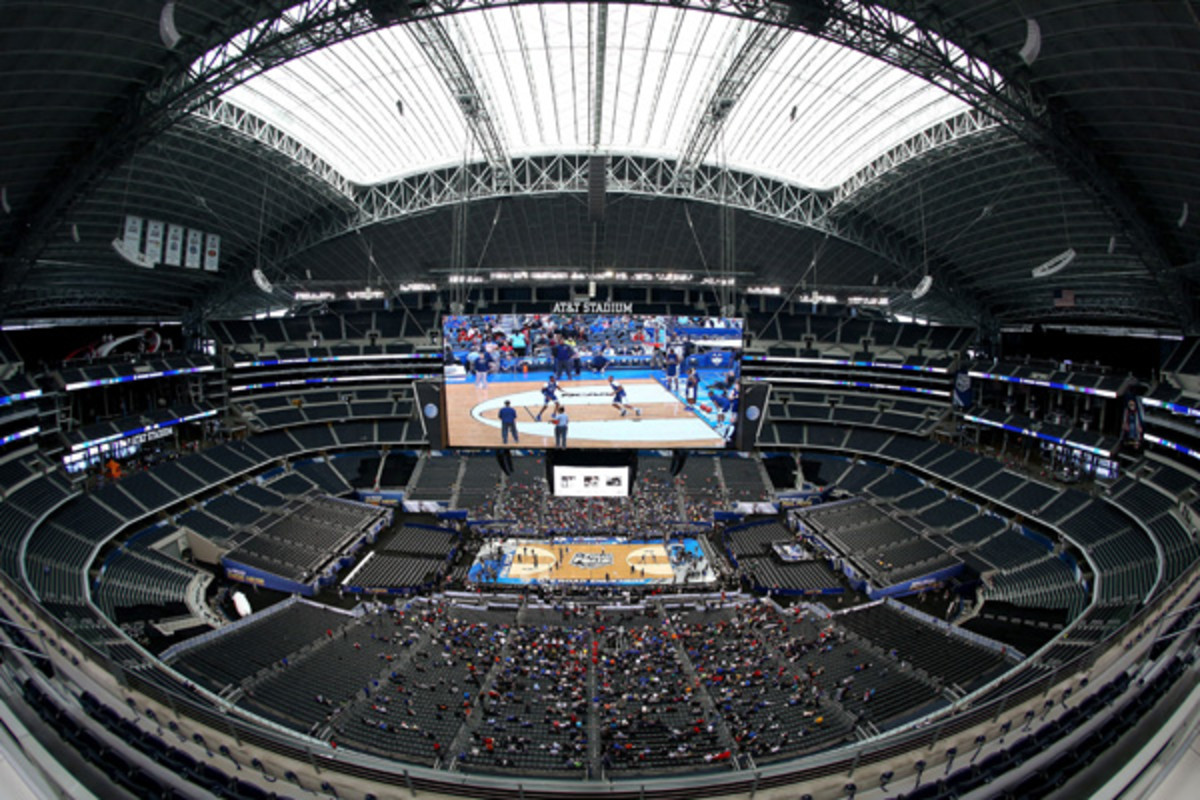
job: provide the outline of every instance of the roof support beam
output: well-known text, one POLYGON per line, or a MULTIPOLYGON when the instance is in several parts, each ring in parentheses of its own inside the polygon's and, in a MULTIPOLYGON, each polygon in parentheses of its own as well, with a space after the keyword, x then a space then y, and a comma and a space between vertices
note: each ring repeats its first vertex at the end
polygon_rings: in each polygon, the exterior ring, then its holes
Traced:
POLYGON ((1158 305, 1134 298, 1113 296, 1090 298, 1087 306, 1076 308, 1069 307, 1061 308, 1045 304, 1036 309, 1025 306, 1003 307, 997 310, 995 317, 998 322, 1028 323, 1044 321, 1078 322, 1082 320, 1104 320, 1110 324, 1128 322, 1132 317, 1142 323, 1170 328, 1173 322, 1170 312, 1158 305))
POLYGON ((593 38, 593 66, 592 115, 591 148, 598 149, 600 144, 603 118, 607 45, 608 3, 598 3, 596 10, 595 34, 593 38))
POLYGON ((964 139, 1000 127, 995 120, 977 109, 971 109, 921 131, 875 159, 833 190, 832 205, 837 206, 852 200, 856 202, 860 199, 861 193, 881 177, 902 165, 929 152, 954 145, 964 139))
POLYGON ((297 140, 280 129, 245 110, 221 98, 215 98, 194 111, 194 118, 232 130, 287 157, 306 170, 316 179, 325 185, 343 200, 353 202, 355 184, 297 140))
MULTIPOLYGON (((1192 315, 1176 264, 1189 260, 1173 251, 1171 232, 1156 229, 1137 206, 1136 196, 1099 161, 1083 135, 1047 103, 1013 53, 994 53, 928 0, 828 0, 828 17, 815 24, 789 20, 776 0, 640 0, 799 28, 915 73, 966 100, 1054 160, 1072 179, 1095 195, 1158 283, 1162 299, 1185 329, 1193 326, 1192 315)), ((19 266, 9 272, 9 285, 21 283, 26 266, 38 257, 75 202, 89 193, 145 143, 228 88, 274 66, 378 27, 369 11, 371 3, 340 0, 259 0, 244 4, 205 39, 187 38, 162 65, 158 78, 111 110, 109 126, 93 139, 86 154, 74 156, 48 177, 34 203, 23 213, 16 229, 22 231, 10 252, 19 266)), ((511 5, 521 0, 430 0, 412 11, 412 20, 423 20, 471 9, 511 5)), ((502 163, 503 149, 493 145, 499 140, 486 133, 477 136, 491 165, 502 163)))
POLYGON ((759 75, 789 33, 788 29, 783 27, 756 25, 734 54, 730 63, 690 126, 683 153, 679 161, 680 174, 685 178, 700 164, 711 149, 734 107, 759 75))
POLYGON ((417 20, 409 24, 407 29, 441 77, 456 100, 474 139, 489 165, 502 175, 509 172, 509 161, 506 147, 489 109, 489 103, 482 85, 476 80, 461 50, 454 44, 441 20, 432 17, 417 20))
POLYGON ((169 65, 137 95, 130 97, 110 115, 112 122, 90 142, 87 152, 75 155, 51 175, 37 204, 28 210, 19 229, 25 231, 13 248, 14 260, 27 265, 40 254, 75 202, 86 196, 142 146, 227 89, 275 65, 375 27, 363 9, 339 0, 313 0, 297 5, 291 0, 260 0, 246 5, 224 20, 225 26, 203 41, 187 40, 176 50, 169 65))
POLYGON ((1178 273, 1173 270, 1166 246, 1123 185, 1098 161, 1094 149, 1061 113, 1057 113, 1028 81, 1028 73, 1015 53, 990 53, 963 28, 925 0, 887 0, 888 8, 858 0, 837 0, 831 4, 831 20, 817 35, 886 61, 922 77, 971 103, 1057 164, 1072 180, 1091 191, 1135 248, 1143 264, 1158 283, 1163 300, 1186 331, 1196 324, 1178 273))
MULTIPOLYGON (((894 278, 917 273, 921 266, 920 247, 902 236, 853 217, 829 214, 829 196, 764 176, 708 165, 698 167, 689 183, 679 181, 678 162, 650 157, 617 155, 609 159, 608 189, 616 193, 695 200, 749 212, 781 223, 818 230, 861 247, 896 265, 894 278)), ((485 163, 466 164, 419 174, 376 186, 360 187, 355 201, 361 211, 351 216, 328 216, 276 234, 264 243, 263 256, 268 262, 281 265, 302 252, 358 229, 462 203, 464 199, 478 200, 500 196, 529 196, 587 192, 589 154, 513 158, 511 174, 504 180, 485 163)), ((948 279, 938 281, 938 289, 950 292, 959 311, 976 319, 983 314, 976 300, 966 292, 956 291, 948 279)))

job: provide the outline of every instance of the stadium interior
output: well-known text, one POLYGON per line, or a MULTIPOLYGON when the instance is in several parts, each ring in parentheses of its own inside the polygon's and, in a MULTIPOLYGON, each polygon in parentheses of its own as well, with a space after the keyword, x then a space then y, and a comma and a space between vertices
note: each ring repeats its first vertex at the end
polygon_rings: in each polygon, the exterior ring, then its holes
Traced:
POLYGON ((1200 295, 1200 5, 1194 0, 649 0, 605 3, 499 0, 9 0, 0 4, 0 772, 10 798, 502 798, 576 800, 1181 797, 1200 768, 1200 295))

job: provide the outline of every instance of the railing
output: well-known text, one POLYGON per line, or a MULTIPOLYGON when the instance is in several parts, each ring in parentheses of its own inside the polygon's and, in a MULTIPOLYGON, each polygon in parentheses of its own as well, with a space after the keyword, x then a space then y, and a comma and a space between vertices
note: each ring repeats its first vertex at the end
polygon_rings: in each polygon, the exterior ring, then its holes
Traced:
MULTIPOLYGON (((1147 649, 1153 637, 1144 629, 1197 583, 1197 566, 1193 566, 1112 634, 1089 648, 1081 647, 1079 657, 1008 692, 996 691, 1034 666, 1027 663, 949 708, 920 722, 844 748, 750 770, 708 776, 700 786, 691 776, 633 778, 616 783, 497 777, 482 778, 401 764, 361 754, 336 751, 327 745, 257 719, 242 719, 240 710, 213 708, 208 697, 186 691, 186 686, 161 666, 151 665, 146 669, 160 671, 166 683, 181 687, 176 693, 144 677, 141 670, 127 670, 87 643, 75 638, 74 632, 38 607, 36 600, 20 586, 12 585, 13 591, 54 637, 74 643, 87 658, 114 676, 128 688, 173 709, 179 715, 216 730, 227 732, 244 742, 336 774, 355 775, 380 783, 451 794, 510 799, 514 791, 528 798, 555 798, 584 796, 674 798, 707 797, 799 783, 880 763, 997 719, 1004 711, 1050 691, 1062 678, 1093 668, 1099 661, 1141 642, 1147 649)), ((66 656, 61 644, 56 649, 66 656)))

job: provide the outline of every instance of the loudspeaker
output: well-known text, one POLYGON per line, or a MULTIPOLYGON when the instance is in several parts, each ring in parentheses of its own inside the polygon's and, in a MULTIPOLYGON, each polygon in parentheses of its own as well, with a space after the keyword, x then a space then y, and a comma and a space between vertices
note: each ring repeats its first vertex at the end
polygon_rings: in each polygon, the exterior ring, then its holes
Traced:
POLYGON ((499 448, 496 452, 496 456, 499 467, 505 475, 511 475, 513 472, 513 461, 511 451, 499 448))
POLYGON ((688 451, 677 450, 672 452, 672 457, 670 467, 670 475, 673 477, 678 476, 685 466, 687 459, 688 451))
POLYGON ((590 222, 602 222, 605 216, 606 198, 606 183, 607 157, 600 155, 588 156, 588 217, 590 222))

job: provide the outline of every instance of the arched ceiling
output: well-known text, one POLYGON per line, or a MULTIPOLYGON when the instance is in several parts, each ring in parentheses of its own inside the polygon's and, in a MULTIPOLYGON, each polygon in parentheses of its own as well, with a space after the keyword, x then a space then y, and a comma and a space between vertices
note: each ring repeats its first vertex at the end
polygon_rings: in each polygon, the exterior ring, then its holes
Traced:
POLYGON ((281 279, 361 283, 364 240, 387 281, 399 284, 448 269, 455 191, 431 192, 425 205, 413 202, 413 185, 465 162, 476 163, 463 266, 639 267, 654 262, 712 269, 721 259, 713 222, 722 203, 736 208, 735 265, 740 282, 876 287, 899 295, 929 271, 937 287, 928 301, 1004 322, 1064 318, 1192 327, 1200 236, 1200 24, 1194 0, 1037 3, 810 0, 782 3, 631 3, 395 2, 391 0, 188 0, 174 4, 180 42, 169 50, 159 37, 160 0, 9 0, 0 19, 0 179, 7 209, 0 209, 4 318, 70 311, 181 314, 214 303, 254 305, 253 266, 281 279), (136 267, 121 260, 110 245, 127 213, 221 234, 222 272, 136 267), (581 157, 609 154, 608 207, 602 226, 589 219, 581 175, 540 191, 509 171, 546 156, 581 157), (654 162, 666 179, 625 183, 613 165, 632 155, 654 162), (1079 256, 1052 279, 1033 279, 1031 268, 1069 247, 1079 256), (753 191, 713 193, 713 170, 754 177, 753 191), (1041 29, 1040 53, 1029 65, 1018 56, 1029 32, 1028 13, 1041 29), (1074 291, 1075 306, 1055 305, 1055 289, 1074 291), (828 239, 814 273, 805 253, 828 239), (804 202, 785 210, 779 196, 804 202))
POLYGON ((657 5, 561 3, 498 6, 439 19, 422 19, 369 32, 271 69, 230 90, 225 98, 298 139, 356 184, 373 184, 454 164, 482 156, 465 121, 455 89, 444 78, 425 45, 431 27, 457 51, 508 156, 596 151, 680 158, 692 134, 721 99, 731 102, 724 135, 707 158, 817 189, 833 189, 881 154, 918 132, 968 109, 965 101, 901 69, 804 32, 773 29, 760 39, 763 24, 756 20, 657 5), (741 97, 727 96, 718 88, 739 57, 754 51, 764 62, 741 97))

